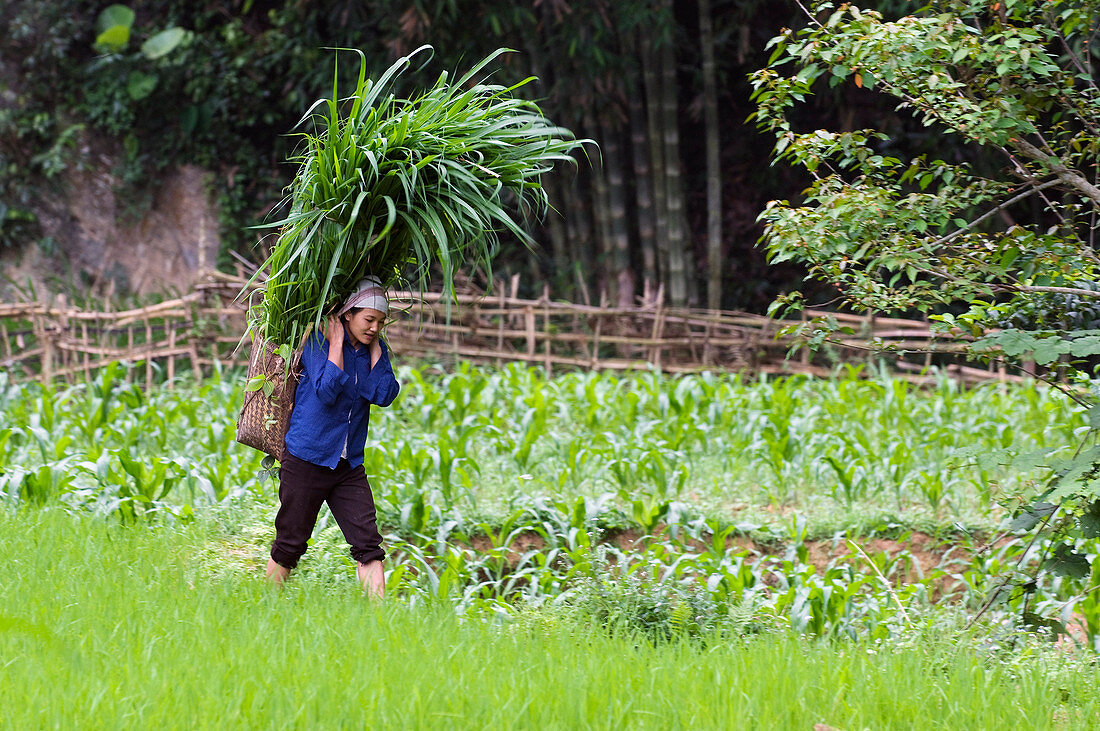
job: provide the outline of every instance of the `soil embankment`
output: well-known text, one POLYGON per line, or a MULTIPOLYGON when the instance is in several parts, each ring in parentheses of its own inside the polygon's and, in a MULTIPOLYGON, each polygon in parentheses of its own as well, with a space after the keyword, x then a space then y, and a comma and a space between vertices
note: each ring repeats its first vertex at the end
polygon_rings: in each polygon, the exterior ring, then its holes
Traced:
POLYGON ((3 290, 15 287, 23 297, 74 289, 90 296, 171 294, 187 291, 206 269, 215 267, 220 245, 217 210, 208 193, 207 172, 198 167, 186 166, 165 172, 163 177, 148 194, 148 201, 138 202, 123 194, 114 173, 117 158, 108 151, 97 151, 91 141, 80 151, 84 164, 66 169, 59 184, 36 211, 42 237, 38 244, 29 241, 18 251, 5 253, 0 263, 8 281, 0 284, 0 296, 11 299, 17 293, 3 290))

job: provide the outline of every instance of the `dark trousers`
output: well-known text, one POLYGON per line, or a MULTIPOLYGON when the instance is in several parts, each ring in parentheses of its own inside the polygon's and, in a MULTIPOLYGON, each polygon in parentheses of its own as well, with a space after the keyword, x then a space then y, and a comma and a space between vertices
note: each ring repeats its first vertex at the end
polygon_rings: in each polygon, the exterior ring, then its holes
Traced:
POLYGON ((363 466, 353 467, 343 458, 334 469, 316 465, 287 453, 280 466, 279 509, 275 520, 276 536, 270 555, 275 562, 288 569, 294 568, 307 548, 307 542, 312 534, 321 505, 327 501, 331 512, 351 548, 350 553, 353 559, 362 563, 384 559, 385 553, 381 546, 382 540, 378 529, 373 496, 363 466))

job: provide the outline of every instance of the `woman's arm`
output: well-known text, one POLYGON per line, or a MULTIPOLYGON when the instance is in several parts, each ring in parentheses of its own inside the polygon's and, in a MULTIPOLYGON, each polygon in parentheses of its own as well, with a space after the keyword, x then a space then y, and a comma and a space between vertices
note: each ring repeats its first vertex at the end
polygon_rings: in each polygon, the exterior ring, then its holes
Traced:
POLYGON ((372 404, 383 407, 390 405, 399 393, 400 387, 393 372, 388 353, 388 348, 381 339, 377 338, 371 346, 370 352, 371 368, 366 377, 360 379, 358 389, 360 396, 372 404))
POLYGON ((328 341, 328 360, 334 364, 339 369, 343 370, 343 354, 344 326, 338 317, 330 316, 328 320, 326 331, 326 337, 328 341))
POLYGON ((327 340, 320 330, 315 330, 303 347, 302 362, 306 377, 311 381, 320 401, 328 406, 334 405, 341 395, 349 377, 342 369, 343 352, 341 348, 337 348, 335 357, 341 362, 334 362, 332 342, 342 343, 342 332, 340 339, 332 338, 327 340))

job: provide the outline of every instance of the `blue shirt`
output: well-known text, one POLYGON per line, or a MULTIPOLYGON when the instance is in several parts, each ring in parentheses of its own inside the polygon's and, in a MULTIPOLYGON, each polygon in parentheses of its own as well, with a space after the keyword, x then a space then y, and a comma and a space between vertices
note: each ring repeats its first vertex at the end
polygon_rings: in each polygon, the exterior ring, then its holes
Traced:
POLYGON ((380 340, 382 355, 372 369, 370 362, 370 348, 364 345, 356 349, 346 335, 342 344, 344 368, 340 369, 328 359, 328 341, 321 332, 315 332, 306 343, 301 357, 302 371, 285 441, 287 450, 296 457, 331 469, 336 467, 346 444, 349 463, 356 467, 363 463, 370 408, 372 404, 383 407, 390 405, 400 391, 393 372, 386 343, 380 340))

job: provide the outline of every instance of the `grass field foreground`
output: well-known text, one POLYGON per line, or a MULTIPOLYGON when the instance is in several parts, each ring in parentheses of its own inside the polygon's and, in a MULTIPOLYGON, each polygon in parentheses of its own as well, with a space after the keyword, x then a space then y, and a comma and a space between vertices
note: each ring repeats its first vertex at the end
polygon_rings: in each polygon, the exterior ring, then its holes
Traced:
POLYGON ((124 527, 52 510, 0 511, 0 551, 10 559, 0 577, 0 594, 7 598, 0 616, 0 725, 9 728, 330 728, 381 724, 405 728, 811 728, 818 722, 838 728, 1083 728, 1100 722, 1100 671, 1076 656, 1036 644, 1003 654, 981 644, 950 640, 934 618, 902 643, 832 642, 771 633, 653 644, 635 635, 577 621, 565 609, 535 611, 503 624, 461 621, 447 605, 411 607, 398 599, 373 607, 348 583, 345 591, 306 579, 279 592, 254 575, 216 579, 197 559, 217 528, 201 521, 185 526, 124 527))

